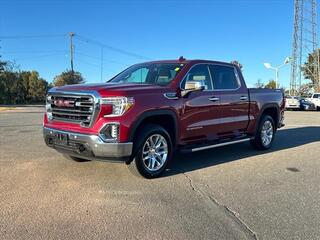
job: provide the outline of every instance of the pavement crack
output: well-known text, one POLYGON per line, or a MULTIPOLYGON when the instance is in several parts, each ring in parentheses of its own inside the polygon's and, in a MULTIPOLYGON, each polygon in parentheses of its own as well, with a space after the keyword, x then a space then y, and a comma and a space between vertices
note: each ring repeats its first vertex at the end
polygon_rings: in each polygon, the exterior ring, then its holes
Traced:
POLYGON ((188 174, 184 173, 183 174, 188 180, 190 186, 192 190, 198 193, 201 197, 205 197, 207 198, 213 203, 224 210, 230 218, 234 221, 252 237, 253 239, 258 240, 258 237, 256 233, 241 219, 240 214, 233 210, 229 207, 220 203, 220 202, 211 195, 210 194, 203 191, 196 187, 192 179, 188 174))

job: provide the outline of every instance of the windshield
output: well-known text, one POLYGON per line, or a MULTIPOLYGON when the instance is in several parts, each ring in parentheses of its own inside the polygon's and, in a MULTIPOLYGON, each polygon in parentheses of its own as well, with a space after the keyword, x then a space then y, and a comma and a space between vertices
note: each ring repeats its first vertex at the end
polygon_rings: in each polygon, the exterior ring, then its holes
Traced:
POLYGON ((170 83, 181 70, 185 64, 170 64, 162 63, 158 64, 150 63, 146 63, 144 64, 140 64, 132 66, 108 81, 108 82, 119 83, 134 83, 164 85, 166 85, 170 83))

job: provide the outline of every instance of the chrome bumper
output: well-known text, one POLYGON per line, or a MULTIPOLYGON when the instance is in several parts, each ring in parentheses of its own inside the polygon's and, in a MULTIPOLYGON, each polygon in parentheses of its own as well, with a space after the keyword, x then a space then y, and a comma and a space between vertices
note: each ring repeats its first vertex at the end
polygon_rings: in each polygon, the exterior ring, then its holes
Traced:
POLYGON ((103 141, 99 136, 95 135, 89 135, 59 130, 43 127, 43 133, 45 141, 48 146, 53 148, 60 152, 76 157, 92 160, 107 161, 116 161, 114 162, 124 161, 128 160, 132 153, 133 142, 121 143, 108 143, 103 141), (63 144, 59 141, 57 141, 57 136, 62 135, 67 136, 67 140, 63 144))

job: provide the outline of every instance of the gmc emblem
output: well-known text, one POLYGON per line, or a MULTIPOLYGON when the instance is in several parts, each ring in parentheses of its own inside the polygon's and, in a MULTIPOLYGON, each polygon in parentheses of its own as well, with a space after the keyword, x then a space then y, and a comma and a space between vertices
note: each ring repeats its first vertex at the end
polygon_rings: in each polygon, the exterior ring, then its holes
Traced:
POLYGON ((66 100, 58 99, 60 100, 54 100, 54 105, 58 107, 73 107, 75 106, 74 102, 75 103, 74 101, 66 100))

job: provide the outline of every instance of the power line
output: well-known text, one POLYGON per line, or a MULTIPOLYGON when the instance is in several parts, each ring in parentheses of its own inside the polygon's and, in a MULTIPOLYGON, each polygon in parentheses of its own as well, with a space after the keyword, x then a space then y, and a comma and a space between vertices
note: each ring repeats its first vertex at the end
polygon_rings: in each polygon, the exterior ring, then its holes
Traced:
MULTIPOLYGON (((122 54, 141 59, 147 60, 151 60, 151 58, 138 54, 129 51, 116 47, 111 46, 91 39, 87 37, 81 36, 77 34, 73 33, 73 36, 80 40, 81 41, 99 46, 122 54)), ((70 36, 70 33, 64 33, 62 34, 48 34, 28 35, 14 35, 4 36, 0 36, 0 39, 6 40, 17 39, 26 39, 31 38, 29 39, 36 38, 50 38, 63 37, 70 36)))
MULTIPOLYGON (((101 59, 101 58, 90 55, 77 51, 74 52, 78 55, 81 55, 86 57, 94 59, 98 61, 102 60, 101 59)), ((112 63, 123 65, 128 65, 128 63, 121 62, 117 61, 104 58, 103 57, 103 62, 107 62, 112 63)))
POLYGON ((40 51, 36 50, 37 51, 31 50, 24 50, 20 51, 3 51, 0 53, 5 54, 20 54, 37 53, 56 53, 69 52, 66 50, 38 50, 40 51))
MULTIPOLYGON (((0 36, 0 40, 12 40, 27 39, 46 38, 50 38, 65 37, 69 36, 70 54, 70 65, 72 73, 74 70, 74 53, 75 55, 74 37, 83 42, 95 45, 100 47, 101 51, 100 58, 94 57, 87 55, 87 56, 101 60, 100 61, 100 76, 102 82, 103 75, 104 62, 111 62, 125 65, 129 65, 127 64, 111 60, 105 60, 104 55, 104 49, 108 49, 112 51, 120 53, 128 56, 145 60, 151 60, 150 58, 142 55, 138 54, 116 47, 111 46, 83 36, 70 32, 71 33, 57 34, 49 34, 27 35, 18 35, 4 36, 0 36)), ((35 57, 18 58, 14 60, 34 59, 40 58, 57 55, 58 54, 49 54, 35 57)), ((52 52, 53 53, 58 51, 38 51, 39 52, 48 53, 52 52)), ((37 52, 35 51, 28 51, 33 53, 37 52)), ((98 65, 92 64, 88 64, 96 66, 98 65)), ((67 52, 65 51, 59 51, 60 52, 67 52)), ((10 52, 12 54, 15 52, 10 52)), ((84 55, 86 54, 81 54, 84 55)))
POLYGON ((65 37, 69 34, 47 34, 45 35, 18 35, 4 36, 0 36, 0 39, 19 39, 36 38, 52 38, 61 37, 65 37))
POLYGON ((14 61, 20 60, 35 59, 43 58, 48 57, 59 55, 62 53, 52 53, 54 54, 49 54, 37 56, 26 57, 22 58, 13 58, 14 61))
POLYGON ((99 65, 88 62, 81 59, 77 59, 77 61, 91 66, 98 68, 102 67, 100 66, 99 65))
POLYGON ((122 54, 137 58, 147 60, 151 60, 150 58, 142 55, 138 54, 125 50, 115 47, 105 44, 99 42, 95 40, 90 39, 86 37, 81 36, 77 34, 75 34, 75 37, 81 41, 88 43, 90 43, 102 47, 100 48, 105 48, 122 54))

